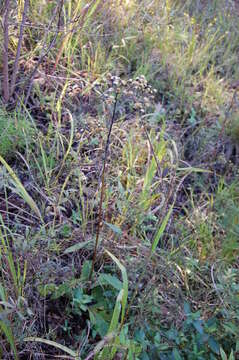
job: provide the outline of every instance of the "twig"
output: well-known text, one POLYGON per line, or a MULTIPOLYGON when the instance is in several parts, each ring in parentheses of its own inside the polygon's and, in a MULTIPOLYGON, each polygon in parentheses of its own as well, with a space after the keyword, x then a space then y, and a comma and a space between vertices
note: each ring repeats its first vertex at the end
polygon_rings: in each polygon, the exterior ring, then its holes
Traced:
POLYGON ((94 270, 95 263, 96 261, 96 257, 99 239, 100 232, 102 225, 103 205, 104 192, 105 184, 105 173, 109 147, 110 143, 110 138, 114 121, 115 117, 118 94, 116 91, 114 106, 113 112, 107 137, 107 139, 105 147, 103 163, 103 167, 101 177, 101 187, 100 202, 99 207, 98 222, 96 236, 94 251, 92 261, 91 271, 90 273, 89 280, 91 281, 94 270))
POLYGON ((15 89, 16 81, 17 74, 19 66, 19 62, 21 50, 23 38, 23 34, 24 26, 26 21, 26 17, 29 5, 29 0, 25 0, 24 3, 24 7, 23 11, 21 24, 20 27, 20 31, 18 40, 17 51, 15 58, 12 75, 11 78, 10 92, 9 96, 10 98, 13 94, 15 89))
POLYGON ((8 34, 9 28, 8 24, 9 16, 10 2, 9 0, 5 0, 5 6, 3 18, 3 31, 4 35, 3 54, 3 99, 6 104, 9 100, 9 77, 8 58, 8 54, 9 36, 9 32, 8 34))

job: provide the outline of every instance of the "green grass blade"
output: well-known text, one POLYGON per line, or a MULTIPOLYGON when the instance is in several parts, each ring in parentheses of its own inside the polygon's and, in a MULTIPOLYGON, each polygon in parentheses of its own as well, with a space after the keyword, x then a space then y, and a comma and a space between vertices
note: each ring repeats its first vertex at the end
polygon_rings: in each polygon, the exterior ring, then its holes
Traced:
POLYGON ((6 168, 13 180, 13 182, 19 194, 30 207, 39 218, 43 223, 43 221, 40 211, 35 202, 32 198, 28 193, 21 182, 18 178, 14 171, 12 169, 3 158, 0 154, 0 161, 5 168, 6 168))
POLYGON ((66 249, 65 248, 64 254, 66 254, 76 252, 81 249, 87 247, 91 242, 91 240, 86 240, 88 241, 80 242, 71 246, 66 249))
POLYGON ((118 295, 116 301, 114 309, 113 314, 110 325, 108 330, 108 334, 117 330, 118 329, 120 313, 121 309, 121 304, 123 297, 124 292, 122 288, 118 295))
POLYGON ((122 302, 121 300, 122 306, 121 321, 121 325, 123 323, 126 309, 128 294, 128 280, 127 273, 126 269, 114 255, 107 250, 104 251, 109 255, 119 268, 121 272, 123 281, 123 287, 122 302))
POLYGON ((157 231, 152 244, 151 249, 151 256, 154 253, 161 238, 164 232, 170 217, 173 209, 173 205, 175 204, 172 204, 161 225, 157 231))
POLYGON ((12 350, 14 355, 14 359, 17 360, 18 360, 18 356, 13 334, 10 326, 5 323, 7 322, 0 320, 0 328, 8 341, 12 350))
POLYGON ((97 0, 93 5, 89 11, 88 11, 86 20, 84 22, 84 26, 85 28, 88 24, 88 23, 96 10, 101 0, 97 0))
MULTIPOLYGON (((116 264, 119 268, 121 272, 123 281, 122 288, 119 293, 117 297, 114 309, 109 328, 107 334, 108 336, 113 333, 117 334, 124 320, 128 295, 128 280, 127 273, 125 268, 115 256, 107 250, 105 251, 111 258, 116 264), (120 318, 120 312, 121 314, 121 321, 120 318)), ((113 359, 118 347, 119 343, 119 338, 120 337, 116 336, 113 343, 111 348, 105 347, 101 353, 99 358, 107 360, 113 359)))

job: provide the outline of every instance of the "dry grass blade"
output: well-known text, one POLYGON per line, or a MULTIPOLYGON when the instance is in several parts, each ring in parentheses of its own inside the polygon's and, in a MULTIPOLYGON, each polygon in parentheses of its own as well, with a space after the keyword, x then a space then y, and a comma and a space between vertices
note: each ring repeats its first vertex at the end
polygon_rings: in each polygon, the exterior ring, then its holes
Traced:
POLYGON ((70 355, 69 359, 74 359, 74 360, 78 359, 78 357, 77 353, 67 347, 53 341, 37 337, 28 337, 23 340, 26 342, 38 342, 55 347, 61 350, 69 355, 70 355))

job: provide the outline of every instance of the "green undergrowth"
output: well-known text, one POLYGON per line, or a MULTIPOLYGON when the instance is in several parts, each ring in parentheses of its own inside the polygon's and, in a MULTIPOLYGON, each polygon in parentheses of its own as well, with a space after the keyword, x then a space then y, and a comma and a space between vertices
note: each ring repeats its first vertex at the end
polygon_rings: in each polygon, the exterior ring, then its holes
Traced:
MULTIPOLYGON (((30 2, 29 23, 25 30, 18 77, 23 103, 27 92, 21 85, 29 77, 44 49, 49 46, 34 77, 31 95, 24 107, 10 112, 1 107, 0 115, 0 359, 46 359, 63 356, 68 359, 123 360, 237 359, 239 352, 239 273, 238 267, 239 243, 238 145, 238 119, 236 82, 238 75, 238 10, 233 1, 128 1, 90 1, 64 1, 59 23, 52 15, 61 2, 30 2)), ((17 27, 10 23, 10 62, 17 49, 17 27)), ((19 20, 24 1, 19 1, 11 11, 13 20, 19 20)))
POLYGON ((0 108, 0 155, 6 159, 11 161, 15 157, 16 151, 24 150, 26 146, 26 142, 30 141, 32 144, 33 140, 31 137, 35 136, 34 135, 34 130, 30 121, 25 120, 23 116, 18 116, 15 114, 10 114, 2 108, 0 108))

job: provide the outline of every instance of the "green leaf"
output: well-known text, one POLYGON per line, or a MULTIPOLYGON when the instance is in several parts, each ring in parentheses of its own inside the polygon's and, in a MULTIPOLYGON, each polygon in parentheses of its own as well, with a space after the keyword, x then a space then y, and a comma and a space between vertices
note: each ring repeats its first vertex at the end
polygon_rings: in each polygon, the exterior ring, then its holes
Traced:
POLYGON ((118 235, 122 235, 122 231, 119 227, 115 225, 110 223, 104 222, 112 231, 118 235))
POLYGON ((220 347, 217 341, 215 341, 213 337, 209 337, 208 344, 211 350, 218 355, 220 354, 220 347))
POLYGON ((136 331, 134 337, 134 339, 140 343, 146 342, 145 341, 145 333, 143 329, 139 329, 137 330, 136 331))
POLYGON ((172 204, 170 208, 161 225, 157 231, 155 236, 154 237, 153 242, 151 248, 151 256, 154 253, 163 234, 167 225, 173 209, 173 205, 175 204, 172 204))
POLYGON ((62 284, 58 286, 57 286, 54 292, 51 297, 51 299, 55 299, 54 300, 59 298, 63 296, 69 292, 69 284, 70 283, 66 282, 62 284))
POLYGON ((16 189, 19 194, 23 199, 30 207, 35 213, 41 221, 43 224, 43 219, 42 219, 40 211, 35 202, 32 198, 28 193, 21 182, 18 178, 14 171, 12 169, 3 158, 0 154, 0 161, 5 167, 9 173, 13 180, 13 183, 16 189))
POLYGON ((122 305, 121 322, 121 326, 123 323, 126 309, 128 294, 128 280, 127 273, 125 268, 115 256, 107 250, 104 251, 113 259, 113 260, 117 265, 121 271, 122 276, 123 280, 123 288, 122 305))
POLYGON ((6 298, 4 288, 0 282, 0 297, 2 301, 6 301, 6 298))
POLYGON ((141 355, 141 359, 144 360, 150 360, 150 359, 147 353, 145 352, 144 351, 141 355))
POLYGON ((158 345, 157 346, 157 350, 160 351, 164 351, 169 349, 169 344, 165 343, 158 345))
POLYGON ((112 317, 110 325, 108 331, 108 333, 111 333, 117 331, 119 323, 119 319, 121 310, 121 304, 123 296, 123 290, 122 288, 118 295, 116 301, 112 317))
POLYGON ((104 320, 104 318, 99 314, 101 313, 94 312, 89 309, 90 321, 91 323, 98 334, 103 338, 107 333, 108 328, 109 326, 108 322, 104 320))
POLYGON ((55 284, 47 284, 45 285, 38 285, 37 289, 40 295, 40 296, 45 297, 49 295, 50 295, 56 291, 57 287, 55 284))
POLYGON ((66 249, 65 248, 64 254, 66 254, 78 251, 79 250, 86 247, 90 242, 91 244, 91 240, 86 240, 88 241, 80 242, 78 243, 66 249))
POLYGON ((227 356, 222 347, 220 347, 220 351, 221 359, 223 360, 227 360, 227 356))
POLYGON ((81 274, 80 279, 81 281, 85 281, 89 280, 91 270, 92 262, 93 261, 87 260, 86 260, 83 265, 81 270, 81 274))
POLYGON ((239 340, 237 340, 236 345, 236 352, 239 352, 239 340))
POLYGON ((185 302, 184 303, 184 311, 187 316, 191 314, 191 309, 189 303, 185 302))
POLYGON ((176 349, 177 348, 173 349, 172 356, 173 354, 173 359, 176 360, 183 360, 178 350, 176 349))
POLYGON ((202 335, 204 334, 204 332, 203 328, 201 324, 201 321, 197 320, 195 321, 193 321, 193 325, 194 327, 197 331, 199 333, 202 335))
POLYGON ((238 336, 238 327, 236 327, 233 323, 229 322, 231 323, 224 324, 223 326, 226 330, 228 332, 236 336, 238 336))
POLYGON ((121 281, 116 277, 109 274, 106 274, 104 273, 99 275, 98 281, 99 281, 101 285, 110 285, 116 289, 116 290, 120 291, 123 287, 123 285, 121 281))
MULTIPOLYGON (((125 314, 128 295, 128 279, 126 270, 124 266, 120 262, 113 254, 106 250, 105 251, 112 259, 117 265, 121 271, 122 276, 123 280, 123 285, 117 297, 115 304, 114 309, 109 328, 108 327, 107 335, 113 333, 117 333, 118 331, 123 325, 125 314), (119 321, 120 317, 121 312, 121 321, 119 321)), ((114 341, 111 348, 109 347, 102 350, 101 357, 103 359, 113 359, 118 347, 120 343, 120 339, 119 336, 115 336, 114 341)))
POLYGON ((0 328, 7 339, 10 345, 14 355, 14 359, 17 360, 18 360, 17 350, 15 344, 14 338, 10 325, 6 324, 6 322, 4 321, 0 321, 0 328))

